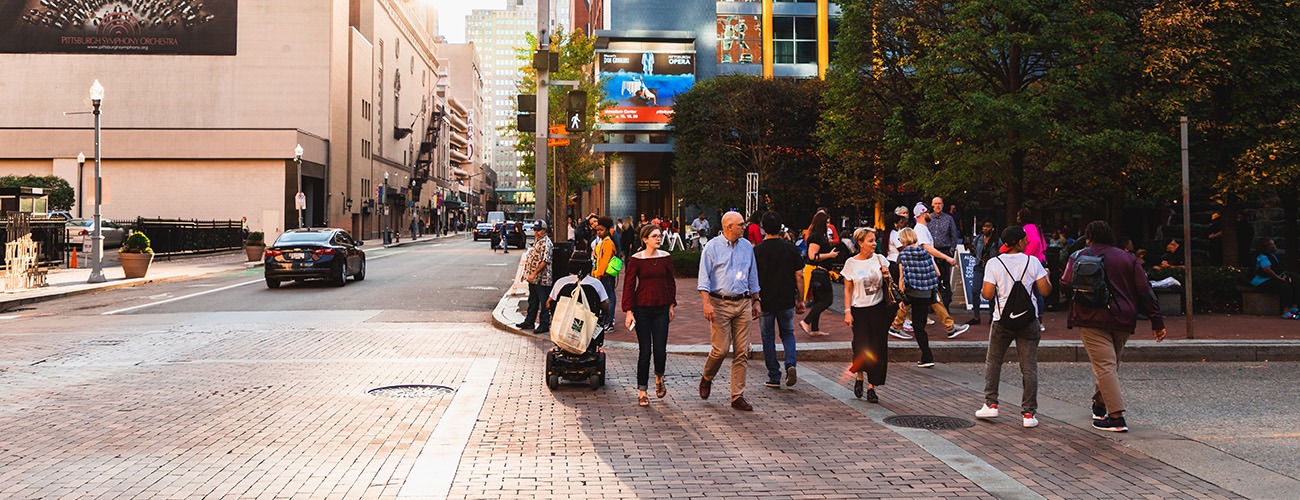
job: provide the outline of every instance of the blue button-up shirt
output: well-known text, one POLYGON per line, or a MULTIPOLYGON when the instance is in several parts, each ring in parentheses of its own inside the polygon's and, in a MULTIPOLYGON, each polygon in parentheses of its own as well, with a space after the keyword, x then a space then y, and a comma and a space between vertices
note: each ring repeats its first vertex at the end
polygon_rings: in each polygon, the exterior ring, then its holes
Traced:
POLYGON ((758 294, 760 290, 757 268, 752 244, 743 237, 733 244, 721 236, 710 240, 705 246, 701 256, 697 289, 706 292, 714 292, 725 295, 758 294))

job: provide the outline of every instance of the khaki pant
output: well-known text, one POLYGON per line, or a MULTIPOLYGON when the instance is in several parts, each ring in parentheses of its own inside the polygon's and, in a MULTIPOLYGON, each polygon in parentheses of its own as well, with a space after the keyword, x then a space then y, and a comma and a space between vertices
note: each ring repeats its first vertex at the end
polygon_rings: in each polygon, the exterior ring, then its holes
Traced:
MULTIPOLYGON (((946 308, 941 303, 935 302, 930 305, 933 312, 937 315, 939 322, 943 327, 945 332, 951 331, 954 327, 954 321, 949 314, 946 308)), ((911 305, 906 303, 901 306, 895 315, 891 328, 896 329, 901 329, 905 320, 909 317, 910 313, 911 305)))
POLYGON ((1108 414, 1123 412, 1125 408, 1121 393, 1118 372, 1122 351, 1131 334, 1126 332, 1079 327, 1081 339, 1089 357, 1096 382, 1096 391, 1093 397, 1094 402, 1104 404, 1108 414))
POLYGON ((748 327, 751 319, 752 299, 734 300, 723 300, 709 296, 715 316, 710 324, 711 338, 711 349, 704 367, 703 376, 705 380, 712 381, 718 372, 729 348, 733 355, 730 381, 731 397, 733 401, 743 395, 745 389, 746 369, 751 343, 748 327))

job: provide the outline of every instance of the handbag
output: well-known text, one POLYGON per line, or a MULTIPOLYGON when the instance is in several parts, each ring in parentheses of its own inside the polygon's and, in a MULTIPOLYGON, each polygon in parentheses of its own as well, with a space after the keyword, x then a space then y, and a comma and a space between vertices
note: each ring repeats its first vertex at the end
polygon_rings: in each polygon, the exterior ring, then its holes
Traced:
POLYGON ((605 274, 609 276, 617 276, 621 270, 623 266, 623 261, 617 256, 612 256, 605 270, 605 274))
POLYGON ((886 271, 884 274, 884 285, 886 289, 885 298, 886 303, 891 306, 905 303, 905 299, 904 295, 897 285, 893 280, 892 276, 886 271))
POLYGON ((596 328, 597 318, 587 303, 581 282, 579 281, 570 294, 559 299, 551 322, 551 340, 564 351, 575 354, 581 354, 585 352, 593 337, 596 328))

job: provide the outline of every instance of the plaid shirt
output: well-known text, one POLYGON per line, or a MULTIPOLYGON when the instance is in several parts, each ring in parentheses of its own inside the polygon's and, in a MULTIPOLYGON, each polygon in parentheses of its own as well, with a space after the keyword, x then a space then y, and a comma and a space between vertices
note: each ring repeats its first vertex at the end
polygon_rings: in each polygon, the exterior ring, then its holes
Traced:
POLYGON ((898 259, 904 283, 907 288, 918 290, 933 290, 938 288, 939 280, 933 258, 928 252, 916 245, 901 248, 898 259))
POLYGON ((526 279, 542 265, 546 266, 538 273, 536 281, 530 281, 530 283, 543 286, 550 286, 552 283, 552 267, 551 265, 553 245, 549 237, 543 237, 532 245, 526 258, 524 270, 524 278, 526 279))

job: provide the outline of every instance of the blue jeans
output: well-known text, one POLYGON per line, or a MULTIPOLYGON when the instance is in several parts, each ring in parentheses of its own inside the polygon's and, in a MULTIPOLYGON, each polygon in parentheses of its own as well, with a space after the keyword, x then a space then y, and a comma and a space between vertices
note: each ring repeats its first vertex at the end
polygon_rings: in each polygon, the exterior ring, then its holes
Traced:
POLYGON ((551 317, 550 309, 545 305, 553 286, 528 283, 529 292, 526 315, 523 323, 534 324, 535 318, 537 321, 536 328, 545 331, 549 329, 551 317))
POLYGON ((616 276, 604 275, 599 278, 607 294, 609 303, 604 317, 598 323, 606 326, 614 324, 615 314, 617 306, 617 302, 615 296, 615 292, 616 276))
POLYGON ((774 312, 763 312, 760 323, 761 337, 765 362, 767 368, 769 381, 779 381, 781 376, 781 366, 777 359, 775 344, 777 334, 776 330, 779 326, 782 344, 784 351, 786 369, 796 366, 796 343, 793 324, 794 308, 774 312))

